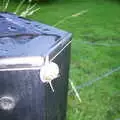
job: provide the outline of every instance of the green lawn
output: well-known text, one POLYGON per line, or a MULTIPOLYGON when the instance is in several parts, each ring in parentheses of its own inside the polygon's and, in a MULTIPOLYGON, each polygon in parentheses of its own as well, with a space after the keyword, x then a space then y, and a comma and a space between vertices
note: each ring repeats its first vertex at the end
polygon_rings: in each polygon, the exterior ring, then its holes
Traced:
MULTIPOLYGON (((33 15, 29 17, 29 18, 51 25, 55 25, 59 21, 66 17, 83 10, 88 10, 88 12, 83 15, 73 18, 67 20, 63 23, 57 26, 57 27, 68 31, 73 33, 72 50, 72 55, 70 75, 70 79, 73 81, 76 86, 86 85, 78 90, 82 100, 81 104, 75 96, 73 92, 70 92, 68 98, 68 109, 67 120, 120 120, 120 1, 110 0, 64 0, 59 2, 51 4, 40 4, 41 9, 33 15), (92 82, 94 84, 88 84, 92 82), (101 79, 97 77, 102 77, 101 79)), ((17 4, 12 1, 9 6, 8 11, 13 11, 17 4)))

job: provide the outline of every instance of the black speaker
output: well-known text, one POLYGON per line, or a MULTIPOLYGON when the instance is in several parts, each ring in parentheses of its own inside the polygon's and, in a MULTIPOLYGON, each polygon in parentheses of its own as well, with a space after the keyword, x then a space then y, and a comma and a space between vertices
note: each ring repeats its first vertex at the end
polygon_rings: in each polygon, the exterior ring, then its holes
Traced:
POLYGON ((72 34, 67 32, 47 25, 34 21, 23 18, 10 13, 1 12, 0 15, 0 120, 65 120, 66 114, 68 84, 69 70, 70 60, 70 56, 71 42, 72 34))

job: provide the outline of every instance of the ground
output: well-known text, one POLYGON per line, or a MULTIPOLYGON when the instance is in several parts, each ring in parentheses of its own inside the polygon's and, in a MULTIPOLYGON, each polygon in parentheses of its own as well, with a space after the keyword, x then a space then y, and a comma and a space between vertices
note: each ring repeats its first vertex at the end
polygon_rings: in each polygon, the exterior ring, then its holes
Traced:
MULTIPOLYGON (((78 89, 79 94, 82 100, 81 104, 71 91, 71 86, 70 89, 68 99, 68 105, 67 120, 120 120, 120 61, 120 1, 110 0, 62 0, 56 3, 46 4, 38 4, 42 8, 29 18, 51 25, 55 25, 59 21, 75 13, 77 13, 83 10, 89 11, 80 16, 71 18, 66 20, 61 24, 55 27, 57 27, 73 33, 72 46, 71 57, 71 61, 70 78, 74 83, 78 89)), ((7 11, 13 11, 18 4, 13 1, 11 1, 7 11)))

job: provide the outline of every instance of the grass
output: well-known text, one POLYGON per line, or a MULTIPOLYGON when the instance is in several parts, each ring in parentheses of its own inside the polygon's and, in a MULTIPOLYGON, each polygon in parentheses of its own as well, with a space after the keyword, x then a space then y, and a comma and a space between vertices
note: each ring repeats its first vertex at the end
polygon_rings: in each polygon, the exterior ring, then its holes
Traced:
MULTIPOLYGON (((72 50, 72 54, 70 74, 70 78, 74 83, 77 86, 81 85, 102 76, 106 73, 119 67, 120 67, 120 9, 120 1, 110 0, 64 0, 56 3, 46 4, 40 4, 41 9, 33 15, 28 18, 30 18, 50 25, 54 25, 60 20, 64 19, 65 17, 84 10, 89 10, 86 14, 78 17, 69 19, 58 25, 57 27, 68 31, 73 33, 72 50)), ((83 102, 79 103, 79 102, 74 95, 72 91, 68 97, 68 109, 67 120, 119 120, 120 118, 120 69, 119 71, 114 72, 110 75, 103 78, 89 85, 82 88, 83 89, 77 89, 83 102)), ((12 1, 9 6, 8 11, 13 11, 17 4, 12 1)))

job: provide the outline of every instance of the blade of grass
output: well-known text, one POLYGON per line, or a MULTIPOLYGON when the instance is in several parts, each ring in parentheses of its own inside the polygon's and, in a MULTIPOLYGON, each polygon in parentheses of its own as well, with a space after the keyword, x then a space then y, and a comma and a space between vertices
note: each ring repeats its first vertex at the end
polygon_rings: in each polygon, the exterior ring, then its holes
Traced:
POLYGON ((88 12, 88 10, 83 10, 83 11, 73 14, 69 16, 65 17, 61 20, 59 20, 56 24, 52 25, 55 27, 61 24, 65 21, 71 18, 74 18, 84 14, 88 12))
POLYGON ((6 0, 3 0, 2 5, 2 12, 4 10, 5 6, 6 0))
POLYGON ((17 14, 23 4, 24 4, 25 0, 22 0, 18 5, 14 13, 15 14, 17 14))
POLYGON ((3 11, 6 11, 8 7, 10 0, 3 0, 3 11))
POLYGON ((81 104, 82 101, 76 88, 72 80, 69 80, 71 86, 73 91, 74 91, 75 95, 81 104))
POLYGON ((31 6, 29 5, 26 9, 26 10, 21 13, 20 16, 24 17, 32 15, 39 10, 40 10, 40 7, 36 8, 35 8, 37 4, 35 2, 35 4, 31 6))
POLYGON ((39 10, 40 10, 40 6, 39 8, 37 8, 28 13, 27 16, 33 15, 33 14, 39 10))

